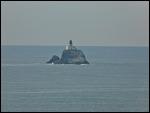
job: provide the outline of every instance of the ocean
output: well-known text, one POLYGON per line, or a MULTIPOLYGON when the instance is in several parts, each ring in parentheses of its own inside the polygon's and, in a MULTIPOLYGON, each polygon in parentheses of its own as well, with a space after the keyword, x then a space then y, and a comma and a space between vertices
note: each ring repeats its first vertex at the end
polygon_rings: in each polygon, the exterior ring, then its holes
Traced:
POLYGON ((58 64, 54 65, 46 64, 46 63, 53 55, 57 55, 60 57, 64 48, 63 46, 1 46, 1 111, 4 112, 140 112, 149 111, 149 47, 124 47, 86 46, 82 46, 76 47, 82 50, 90 64, 88 65, 58 64))

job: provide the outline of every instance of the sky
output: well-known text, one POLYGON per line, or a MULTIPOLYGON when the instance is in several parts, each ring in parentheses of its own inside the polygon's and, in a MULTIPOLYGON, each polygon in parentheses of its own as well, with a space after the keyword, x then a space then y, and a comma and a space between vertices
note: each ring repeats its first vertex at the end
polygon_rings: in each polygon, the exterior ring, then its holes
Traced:
POLYGON ((149 46, 149 1, 1 1, 1 44, 4 45, 63 45, 67 45, 69 42, 69 40, 72 40, 74 45, 81 46, 149 46))

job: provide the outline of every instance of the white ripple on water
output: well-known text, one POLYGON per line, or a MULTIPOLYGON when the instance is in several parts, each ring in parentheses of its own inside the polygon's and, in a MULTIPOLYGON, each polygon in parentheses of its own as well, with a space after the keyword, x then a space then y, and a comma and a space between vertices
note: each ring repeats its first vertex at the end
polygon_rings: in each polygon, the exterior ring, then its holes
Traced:
MULTIPOLYGON (((68 66, 66 65, 73 66, 77 66, 75 65, 77 64, 47 64, 37 63, 23 64, 12 64, 2 63, 1 66, 68 66)), ((84 66, 88 64, 80 64, 82 65, 77 65, 78 66, 84 66)))
POLYGON ((98 90, 88 89, 84 89, 84 91, 81 87, 81 89, 68 89, 58 90, 44 91, 16 91, 2 92, 4 95, 4 93, 11 94, 17 94, 21 93, 25 94, 30 93, 38 93, 36 94, 41 93, 64 93, 79 92, 111 92, 109 91, 121 92, 136 91, 148 91, 148 88, 139 88, 133 87, 135 88, 102 88, 98 90))

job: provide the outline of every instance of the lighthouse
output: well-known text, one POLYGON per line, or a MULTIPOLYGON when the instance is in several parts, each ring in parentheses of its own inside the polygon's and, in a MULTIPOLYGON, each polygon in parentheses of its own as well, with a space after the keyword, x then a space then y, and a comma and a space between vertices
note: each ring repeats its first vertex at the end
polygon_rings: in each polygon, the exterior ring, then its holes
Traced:
POLYGON ((75 45, 74 47, 73 44, 72 40, 69 41, 69 46, 66 46, 66 50, 69 50, 76 49, 75 45))
POLYGON ((72 40, 69 41, 69 46, 72 47, 73 43, 72 44, 72 40))

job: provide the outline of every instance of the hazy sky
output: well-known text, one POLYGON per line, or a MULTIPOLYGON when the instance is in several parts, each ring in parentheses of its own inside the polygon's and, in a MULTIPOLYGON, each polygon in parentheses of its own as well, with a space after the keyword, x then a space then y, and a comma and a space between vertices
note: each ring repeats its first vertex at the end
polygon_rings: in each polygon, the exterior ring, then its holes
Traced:
POLYGON ((96 45, 97 46, 149 46, 149 1, 133 2, 128 1, 126 2, 115 2, 107 1, 109 2, 99 1, 47 1, 19 1, 21 2, 15 1, 1 1, 1 44, 4 45, 67 45, 70 39, 72 39, 74 44, 79 46, 83 45, 84 46, 88 45, 92 46, 96 45))

